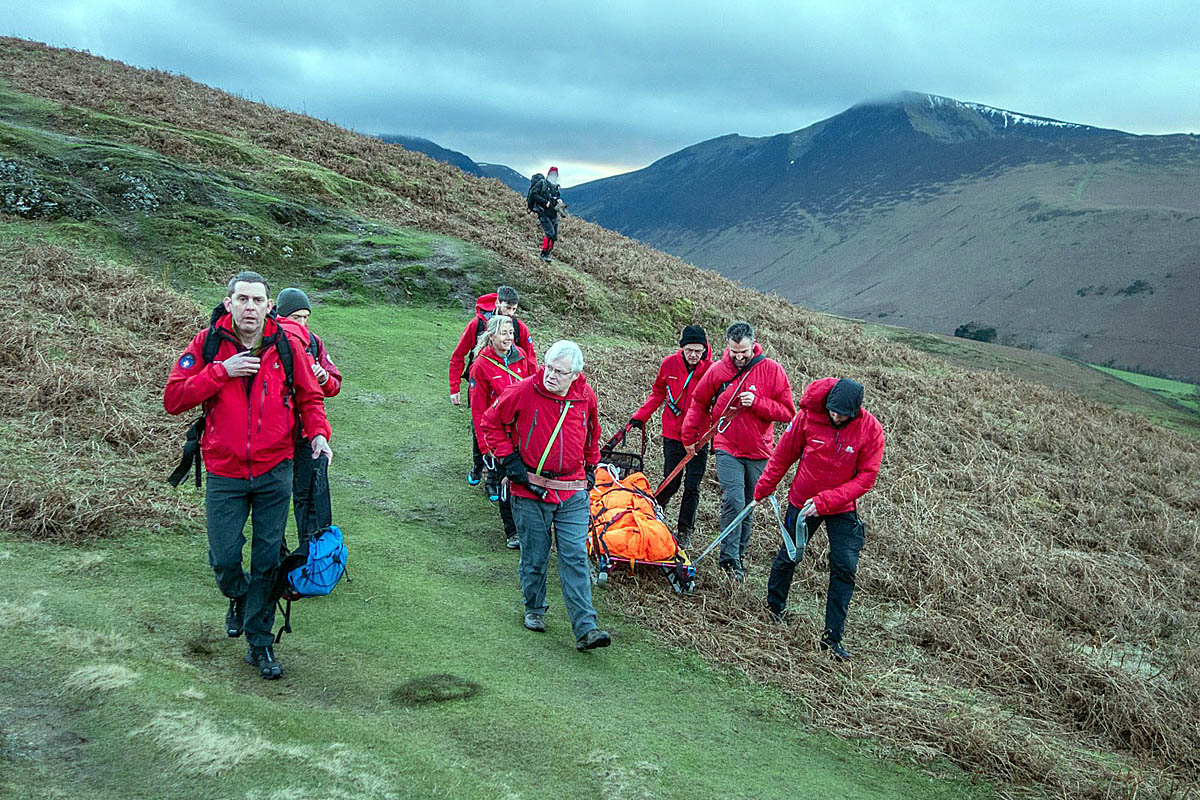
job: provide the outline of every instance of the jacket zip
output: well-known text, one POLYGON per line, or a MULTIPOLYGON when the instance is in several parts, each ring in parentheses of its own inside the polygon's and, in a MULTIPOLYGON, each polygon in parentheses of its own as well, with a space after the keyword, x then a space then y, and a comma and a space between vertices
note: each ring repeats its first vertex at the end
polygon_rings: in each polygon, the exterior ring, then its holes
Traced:
POLYGON ((525 448, 527 451, 537 422, 538 409, 534 409, 532 420, 525 444, 525 448))

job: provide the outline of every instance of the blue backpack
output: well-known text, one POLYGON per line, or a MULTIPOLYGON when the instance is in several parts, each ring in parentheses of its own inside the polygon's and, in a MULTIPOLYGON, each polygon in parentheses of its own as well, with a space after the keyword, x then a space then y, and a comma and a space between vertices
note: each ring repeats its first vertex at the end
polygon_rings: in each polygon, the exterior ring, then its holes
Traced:
POLYGON ((315 508, 314 521, 316 528, 295 550, 283 557, 277 573, 273 591, 275 602, 286 601, 286 606, 281 606, 285 620, 274 638, 277 644, 285 632, 291 633, 290 620, 291 603, 297 599, 329 595, 345 573, 348 553, 340 528, 332 523, 326 458, 323 454, 315 465, 312 478, 312 496, 315 508))

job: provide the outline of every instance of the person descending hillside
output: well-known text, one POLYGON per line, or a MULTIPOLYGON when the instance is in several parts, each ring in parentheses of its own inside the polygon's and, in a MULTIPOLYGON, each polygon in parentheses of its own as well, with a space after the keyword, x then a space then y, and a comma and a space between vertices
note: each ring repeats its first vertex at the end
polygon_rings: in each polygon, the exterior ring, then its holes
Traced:
MULTIPOLYGON (((342 382, 342 375, 330 357, 323 341, 308 327, 312 306, 306 293, 297 288, 285 288, 279 294, 275 304, 275 309, 279 323, 289 334, 296 337, 304 346, 309 368, 315 376, 325 398, 331 398, 339 393, 342 382)), ((316 512, 311 491, 315 462, 312 458, 301 457, 311 452, 311 439, 300 426, 297 431, 293 464, 293 505, 298 543, 303 544, 311 536, 316 512)))
POLYGON ((556 166, 551 166, 544 177, 534 176, 527 197, 527 207, 537 215, 544 234, 541 247, 540 258, 548 263, 552 260, 550 254, 556 244, 558 237, 558 214, 567 207, 561 201, 558 170, 556 166))
POLYGON ((799 411, 781 438, 753 492, 756 501, 768 497, 795 461, 799 464, 789 490, 784 525, 794 544, 784 543, 774 561, 768 582, 767 601, 770 615, 776 622, 783 622, 792 578, 809 540, 823 521, 829 540, 829 582, 821 647, 841 661, 851 657, 842 644, 845 620, 854 588, 859 554, 865 542, 865 527, 857 513, 857 500, 874 486, 880 467, 885 438, 879 421, 861 406, 865 388, 854 380, 828 377, 814 382, 803 392, 799 411), (802 517, 805 525, 797 534, 797 522, 802 517))
MULTIPOLYGON (((481 424, 484 413, 504 390, 532 374, 531 361, 523 350, 514 344, 514 327, 511 317, 497 314, 488 320, 485 330, 480 335, 473 353, 474 358, 470 370, 469 393, 474 435, 477 442, 484 442, 481 424)), ((490 499, 497 502, 506 538, 506 546, 510 549, 519 549, 520 543, 512 514, 510 494, 502 491, 501 484, 503 476, 493 455, 488 468, 487 486, 490 499)))
POLYGON ((164 390, 164 410, 176 416, 202 404, 205 413, 201 452, 208 469, 205 501, 210 563, 221 591, 229 600, 225 631, 231 638, 245 633, 249 645, 245 658, 266 679, 282 677, 282 666, 272 652, 275 605, 269 598, 280 559, 291 491, 297 419, 311 438, 310 459, 333 456, 321 389, 312 370, 290 368, 304 364, 303 344, 287 333, 274 319, 267 281, 256 272, 244 271, 229 280, 223 313, 214 320, 212 329, 220 344, 213 359, 207 360, 204 352, 210 329, 200 330, 173 367, 164 390), (251 571, 248 578, 242 567, 245 522, 252 519, 251 571))
MULTIPOLYGON (((471 357, 479 336, 484 330, 488 320, 496 313, 513 318, 515 325, 515 342, 526 354, 531 372, 537 368, 537 360, 529 329, 516 315, 519 307, 519 296, 517 290, 510 286, 500 286, 495 293, 487 294, 477 298, 474 317, 464 329, 449 361, 449 382, 450 400, 456 406, 461 404, 461 380, 468 375, 471 357)), ((479 485, 484 467, 483 457, 475 433, 472 431, 472 466, 467 479, 468 485, 479 485)), ((471 396, 468 391, 468 405, 471 396)))
MULTIPOLYGON (((693 451, 699 438, 714 424, 718 425, 714 446, 719 480, 722 488, 720 523, 723 532, 739 516, 753 497, 754 489, 773 450, 774 441, 773 422, 788 422, 795 413, 792 391, 786 374, 779 364, 763 355, 761 346, 755 341, 753 328, 747 322, 734 322, 727 330, 723 357, 707 371, 697 387, 683 426, 683 442, 689 453, 693 451)), ((739 530, 730 534, 721 545, 719 566, 731 577, 740 582, 745 578, 744 554, 750 538, 753 512, 742 520, 739 530)))
POLYGON ((597 627, 597 616, 592 601, 586 541, 590 518, 589 490, 595 485, 595 470, 600 458, 600 427, 596 395, 583 376, 584 358, 578 345, 570 341, 557 341, 546 351, 544 367, 537 373, 506 389, 484 414, 481 421, 485 447, 504 464, 520 546, 519 574, 524 601, 524 627, 535 632, 546 632, 546 578, 553 527, 557 541, 559 581, 579 651, 608 646, 611 636, 597 627))
MULTIPOLYGON (((632 416, 629 425, 643 430, 657 409, 666 404, 662 414, 663 476, 669 476, 687 455, 682 442, 682 426, 698 385, 711 365, 711 352, 704 329, 698 325, 689 325, 684 328, 679 342, 680 350, 664 358, 647 400, 632 416)), ((679 512, 676 537, 680 547, 689 548, 694 530, 701 482, 706 468, 709 449, 706 442, 689 460, 682 473, 677 475, 661 489, 655 500, 665 509, 683 482, 684 489, 679 512)))

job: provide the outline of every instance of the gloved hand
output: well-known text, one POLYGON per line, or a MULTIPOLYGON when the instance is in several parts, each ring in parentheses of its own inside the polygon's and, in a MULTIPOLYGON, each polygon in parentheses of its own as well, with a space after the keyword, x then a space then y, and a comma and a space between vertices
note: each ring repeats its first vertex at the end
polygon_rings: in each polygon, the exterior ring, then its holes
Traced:
POLYGON ((595 488, 596 482, 596 465, 587 465, 585 468, 587 487, 589 492, 595 488))
POLYGON ((634 418, 631 418, 627 426, 631 429, 645 430, 645 421, 634 418))
POLYGON ((501 459, 506 475, 510 481, 524 485, 528 485, 528 472, 518 453, 515 452, 501 459))

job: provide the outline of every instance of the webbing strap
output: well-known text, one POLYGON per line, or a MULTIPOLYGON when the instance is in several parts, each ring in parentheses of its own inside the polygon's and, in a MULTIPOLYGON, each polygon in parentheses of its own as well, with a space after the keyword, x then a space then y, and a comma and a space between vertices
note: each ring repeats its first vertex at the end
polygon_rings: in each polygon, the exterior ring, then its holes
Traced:
POLYGON ((572 401, 566 401, 563 410, 551 435, 550 439, 544 452, 541 457, 535 470, 535 474, 540 474, 549 453, 554 443, 560 432, 568 412, 572 405, 572 401))
POLYGON ((483 359, 498 367, 512 377, 519 379, 519 380, 524 378, 510 369, 504 364, 495 361, 485 356, 483 359))

